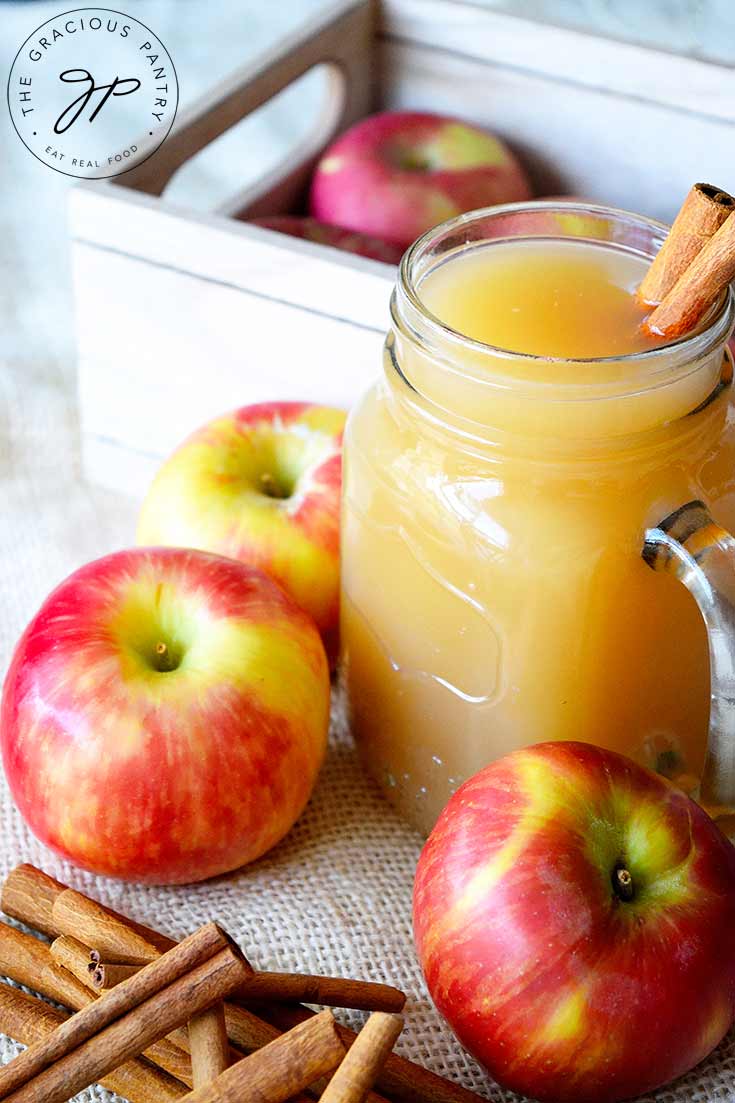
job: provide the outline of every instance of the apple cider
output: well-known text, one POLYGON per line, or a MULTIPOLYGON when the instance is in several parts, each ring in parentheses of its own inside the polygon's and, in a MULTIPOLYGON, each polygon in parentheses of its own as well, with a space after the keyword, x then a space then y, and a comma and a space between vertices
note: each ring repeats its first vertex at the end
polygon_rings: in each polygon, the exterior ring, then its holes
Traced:
POLYGON ((546 740, 579 739, 621 751, 686 785, 695 782, 702 767, 708 723, 709 669, 707 633, 694 597, 674 577, 653 572, 641 557, 645 532, 685 503, 702 499, 724 525, 735 523, 735 432, 730 428, 726 342, 733 318, 730 298, 692 337, 661 347, 643 333, 635 291, 666 230, 643 218, 593 207, 532 204, 465 215, 421 238, 404 259, 392 305, 393 327, 386 342, 384 376, 352 412, 346 436, 343 510, 342 671, 352 727, 370 770, 409 820, 426 832, 455 788, 489 761, 521 746, 546 740))

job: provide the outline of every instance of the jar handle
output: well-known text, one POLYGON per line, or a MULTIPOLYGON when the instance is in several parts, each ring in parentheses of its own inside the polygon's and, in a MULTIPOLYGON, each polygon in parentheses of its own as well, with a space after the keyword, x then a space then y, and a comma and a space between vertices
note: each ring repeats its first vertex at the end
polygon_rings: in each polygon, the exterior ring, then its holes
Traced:
POLYGON ((735 810, 735 538, 717 524, 702 501, 690 501, 668 516, 657 527, 646 530, 643 558, 654 569, 672 574, 688 588, 697 601, 708 631, 711 689, 711 704, 706 753, 698 800, 715 819, 726 818, 730 821, 735 810))

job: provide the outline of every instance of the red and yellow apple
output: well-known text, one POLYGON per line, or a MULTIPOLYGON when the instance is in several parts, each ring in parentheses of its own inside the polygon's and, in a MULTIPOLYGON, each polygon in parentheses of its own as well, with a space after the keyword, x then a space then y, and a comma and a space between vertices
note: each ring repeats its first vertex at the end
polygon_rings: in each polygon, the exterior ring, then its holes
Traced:
POLYGON ((501 1084, 536 1099, 558 1103, 613 1103, 650 1091, 691 1069, 720 1042, 735 1018, 735 850, 699 806, 665 780, 617 754, 580 743, 546 743, 513 753, 487 767, 457 790, 443 812, 420 858, 415 882, 414 925, 417 948, 432 998, 459 1038, 501 1084))
POLYGON ((312 616, 324 639, 331 660, 336 659, 339 613, 339 543, 342 435, 346 416, 342 410, 295 402, 276 402, 245 407, 209 422, 187 439, 160 468, 141 509, 137 537, 138 544, 193 547, 231 557, 265 570, 312 616))
POLYGON ((319 161, 311 184, 310 211, 317 219, 361 233, 374 235, 403 249, 430 228, 458 214, 484 206, 528 199, 532 193, 526 174, 516 157, 502 141, 485 129, 446 116, 412 112, 384 112, 359 121, 329 146, 319 161))
POLYGON ((369 235, 359 233, 321 222, 314 218, 294 215, 274 215, 251 220, 252 224, 281 233, 356 254, 368 258, 395 265, 400 262, 403 250, 396 246, 369 235))
POLYGON ((95 873, 138 881, 180 883, 201 880, 236 868, 259 857, 285 835, 306 805, 325 752, 330 694, 328 665, 321 640, 312 622, 272 580, 258 570, 227 558, 190 550, 143 547, 111 554, 76 571, 50 595, 19 641, 5 682, 0 718, 3 764, 13 796, 33 832, 60 855, 95 873))

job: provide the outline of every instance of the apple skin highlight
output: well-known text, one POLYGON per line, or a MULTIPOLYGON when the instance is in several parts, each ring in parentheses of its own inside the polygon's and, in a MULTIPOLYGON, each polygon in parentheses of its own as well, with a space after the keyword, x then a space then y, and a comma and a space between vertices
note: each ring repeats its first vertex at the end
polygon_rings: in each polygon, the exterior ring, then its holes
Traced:
POLYGON ((5 683, 0 714, 3 764, 14 799, 34 834, 63 857, 95 873, 134 881, 177 883, 197 881, 238 868, 265 853, 286 834, 307 803, 326 749, 330 691, 328 665, 321 640, 311 620, 262 572, 230 559, 190 550, 143 547, 110 554, 75 571, 48 597, 17 645, 5 683))
POLYGON ((501 1085, 547 1103, 616 1103, 650 1091, 684 1074, 708 1055, 727 1033, 735 1016, 735 850, 698 805, 663 779, 615 753, 579 743, 559 741, 520 750, 488 766, 463 785, 449 801, 421 855, 415 881, 414 928, 417 949, 432 998, 461 1041, 501 1085), (612 885, 621 862, 632 876, 632 899, 623 901, 612 885))
POLYGON ((404 249, 428 229, 463 212, 495 204, 525 200, 532 196, 529 181, 517 158, 503 142, 488 131, 453 118, 418 112, 385 112, 363 119, 343 134, 327 149, 315 169, 310 196, 310 213, 318 219, 360 233, 372 235, 404 249))

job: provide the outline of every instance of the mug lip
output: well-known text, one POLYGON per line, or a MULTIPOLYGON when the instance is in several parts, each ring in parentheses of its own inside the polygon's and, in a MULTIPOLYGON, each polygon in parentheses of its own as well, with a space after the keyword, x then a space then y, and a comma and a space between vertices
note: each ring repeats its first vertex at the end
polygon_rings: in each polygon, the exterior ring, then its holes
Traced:
MULTIPOLYGON (((662 369, 671 368, 672 353, 681 362, 690 363, 703 355, 725 337, 735 318, 735 291, 731 284, 710 309, 715 314, 704 327, 674 340, 637 352, 601 357, 563 357, 521 352, 481 341, 467 336, 444 322, 428 308, 419 295, 413 269, 433 240, 443 235, 468 224, 511 214, 532 213, 538 211, 576 211, 614 217, 659 231, 664 239, 671 228, 666 223, 625 209, 580 200, 544 199, 487 206, 460 214, 433 227, 416 239, 403 255, 399 268, 397 289, 419 316, 421 324, 439 339, 478 355, 486 355, 509 362, 528 365, 579 365, 583 367, 634 364, 655 368, 657 361, 663 361, 662 369)), ((525 236, 521 234, 516 237, 495 239, 498 244, 507 241, 557 240, 593 241, 584 237, 525 236)), ((472 376, 471 370, 461 373, 472 376)))

